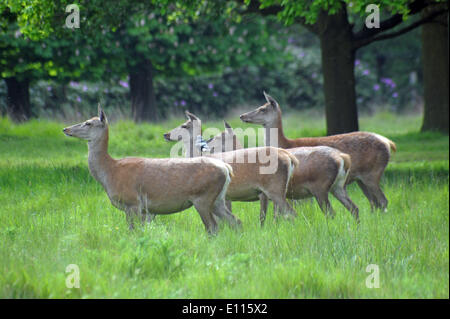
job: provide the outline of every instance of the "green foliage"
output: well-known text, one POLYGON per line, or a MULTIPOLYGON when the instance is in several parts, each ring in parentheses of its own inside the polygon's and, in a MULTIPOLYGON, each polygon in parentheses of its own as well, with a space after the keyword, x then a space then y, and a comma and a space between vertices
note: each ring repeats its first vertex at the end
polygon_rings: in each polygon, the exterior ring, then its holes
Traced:
POLYGON ((199 18, 194 21, 187 21, 181 18, 173 19, 169 16, 162 15, 163 9, 153 8, 150 13, 145 12, 132 16, 123 27, 114 34, 109 34, 114 38, 111 42, 124 51, 118 53, 117 60, 126 61, 128 65, 113 64, 116 69, 123 67, 128 71, 140 68, 143 62, 149 60, 158 74, 167 77, 185 75, 191 76, 213 71, 222 72, 226 67, 243 65, 248 63, 262 65, 267 64, 273 60, 279 61, 282 57, 275 53, 281 44, 282 38, 273 46, 269 41, 269 27, 265 27, 266 21, 260 18, 255 18, 251 23, 243 24, 236 23, 223 17, 211 21, 199 18))
MULTIPOLYGON (((245 29, 231 20, 232 12, 236 5, 219 5, 207 3, 199 5, 189 2, 155 1, 148 3, 137 1, 128 4, 124 1, 115 1, 107 6, 99 6, 98 1, 79 1, 80 13, 84 17, 81 22, 82 28, 73 32, 61 27, 57 30, 57 34, 70 41, 72 46, 77 48, 76 54, 63 55, 71 66, 78 65, 80 70, 73 75, 79 78, 85 69, 92 69, 89 59, 103 62, 92 52, 85 52, 93 47, 84 43, 77 34, 90 35, 96 25, 106 25, 101 29, 97 29, 93 38, 97 45, 97 50, 102 50, 105 56, 112 60, 113 72, 117 74, 126 74, 125 69, 136 67, 145 59, 150 60, 159 72, 166 75, 184 73, 189 75, 200 74, 214 67, 218 69, 228 66, 247 64, 250 56, 253 63, 261 65, 276 58, 269 48, 273 41, 268 41, 268 31, 261 26, 266 21, 259 19, 254 23, 246 24, 245 29), (229 16, 216 16, 207 23, 198 15, 203 14, 207 16, 214 14, 211 8, 218 7, 230 12, 229 16), (118 23, 118 18, 125 14, 127 18, 124 23, 118 23), (195 22, 188 24, 189 16, 194 16, 195 22), (262 47, 269 50, 261 52, 262 47), (119 49, 114 51, 114 46, 119 49), (130 65, 124 65, 125 61, 130 65)), ((23 33, 32 38, 41 38, 54 32, 56 23, 62 24, 61 14, 56 14, 70 2, 66 1, 39 1, 29 0, 25 2, 6 1, 0 12, 8 9, 15 15, 23 33)), ((53 77, 58 73, 58 63, 48 61, 50 72, 53 77)), ((305 3, 299 2, 294 9, 300 10, 305 3)), ((101 77, 102 68, 92 72, 101 77)), ((321 6, 313 4, 314 9, 321 6)))
MULTIPOLYGON (((37 16, 46 17, 50 11, 63 12, 67 1, 57 1, 44 8, 47 3, 30 0, 22 2, 6 1, 1 8, 3 32, 0 32, 0 69, 2 77, 13 76, 32 81, 46 79, 32 86, 32 107, 35 115, 52 115, 57 110, 69 117, 84 113, 99 101, 119 108, 122 115, 129 115, 128 74, 139 69, 144 61, 150 60, 153 64, 158 108, 161 117, 187 108, 207 115, 223 116, 231 107, 260 101, 261 90, 268 90, 284 105, 299 109, 323 106, 322 81, 317 39, 294 25, 289 28, 280 26, 273 17, 263 18, 251 15, 241 15, 243 7, 235 2, 155 1, 113 1, 107 7, 95 1, 79 1, 82 19, 80 29, 70 30, 61 27, 67 14, 55 15, 49 20, 43 19, 40 26, 42 34, 31 37, 41 39, 35 42, 29 39, 28 28, 37 16), (19 31, 17 22, 21 26, 25 36, 19 31), (32 19, 25 25, 21 22, 32 19)), ((385 42, 372 44, 368 49, 358 50, 356 76, 358 104, 361 110, 371 109, 378 105, 389 105, 398 112, 415 104, 421 84, 420 61, 417 57, 418 42, 413 34, 392 41, 401 41, 401 45, 393 46, 387 52, 384 48, 385 42), (380 55, 386 60, 382 71, 376 62, 380 55), (411 69, 417 70, 417 81, 410 83, 411 69), (411 92, 417 92, 412 102, 411 92)), ((262 1, 262 8, 276 3, 284 8, 280 14, 285 22, 298 14, 313 23, 319 9, 326 8, 332 12, 340 5, 340 1, 262 1)), ((347 1, 351 20, 362 21, 353 17, 365 13, 366 1, 347 1)), ((397 1, 388 6, 387 2, 380 3, 385 12, 402 12, 406 1, 397 1)), ((0 113, 6 113, 4 85, 0 84, 0 113)))
POLYGON ((16 24, 12 23, 7 25, 3 32, 0 32, 0 77, 5 77, 18 76, 19 79, 41 78, 47 76, 54 71, 53 65, 48 60, 51 48, 47 47, 47 43, 36 43, 23 37, 16 24))
MULTIPOLYGON (((330 16, 337 12, 345 5, 350 14, 353 13, 362 16, 367 16, 366 7, 374 2, 370 0, 325 0, 311 1, 303 0, 299 1, 295 0, 259 0, 260 6, 261 9, 276 5, 281 6, 282 10, 278 13, 278 17, 288 25, 293 23, 297 20, 300 19, 307 24, 315 24, 321 11, 326 11, 330 16)), ((410 11, 408 6, 413 0, 397 0, 393 1, 389 0, 381 0, 376 3, 380 8, 394 14, 402 14, 406 19, 410 11)), ((245 0, 245 3, 249 4, 252 0, 245 0)))
POLYGON ((63 38, 51 36, 42 40, 35 41, 25 37, 21 32, 15 22, 11 22, 0 33, 0 74, 2 78, 11 77, 15 77, 21 80, 27 80, 31 82, 40 79, 56 79, 62 83, 66 83, 70 80, 80 79, 96 81, 102 78, 106 78, 105 73, 106 67, 110 62, 106 56, 110 55, 114 56, 114 50, 104 50, 101 44, 95 45, 93 40, 89 38, 84 38, 81 33, 74 32, 63 38))
MULTIPOLYGON (((263 101, 262 91, 270 92, 283 106, 289 106, 296 109, 307 109, 323 106, 323 96, 320 91, 321 85, 320 67, 317 55, 317 48, 294 49, 299 56, 298 60, 283 63, 270 68, 251 66, 232 69, 221 74, 212 74, 208 76, 182 77, 158 77, 154 82, 159 115, 165 117, 171 114, 181 114, 187 109, 193 112, 210 117, 222 117, 235 107, 246 105, 257 105, 263 101)), ((127 81, 119 81, 99 82, 93 83, 72 81, 65 85, 54 81, 40 81, 31 87, 31 100, 33 113, 38 117, 63 118, 79 118, 83 116, 89 116, 99 101, 104 105, 115 109, 120 116, 131 117, 127 106, 129 102, 129 91, 127 81)), ((4 100, 6 94, 4 85, 0 82, 0 112, 6 113, 6 106, 4 100)))
POLYGON ((133 13, 149 7, 153 3, 163 3, 166 1, 124 0, 112 0, 105 4, 105 2, 100 0, 80 0, 76 1, 68 0, 27 0, 23 1, 11 0, 6 0, 0 4, 0 12, 7 10, 16 15, 22 33, 34 40, 40 40, 54 34, 59 35, 64 35, 71 31, 64 27, 66 18, 70 14, 65 12, 67 5, 76 3, 80 10, 80 20, 81 26, 80 30, 97 41, 102 39, 102 33, 98 31, 104 29, 113 30, 125 20, 133 13))
MULTIPOLYGON (((32 82, 36 79, 53 79, 65 87, 69 81, 81 80, 94 82, 101 80, 106 82, 122 80, 131 73, 139 71, 145 61, 150 61, 153 67, 153 76, 164 82, 173 77, 206 75, 216 77, 225 72, 230 73, 230 68, 240 68, 244 66, 275 67, 289 59, 286 49, 286 33, 276 37, 270 34, 272 28, 278 27, 274 19, 263 19, 259 17, 252 17, 245 23, 239 23, 229 17, 218 17, 214 19, 207 19, 202 17, 190 18, 179 14, 180 10, 175 10, 169 15, 166 6, 159 4, 137 4, 125 21, 112 28, 108 28, 109 24, 97 30, 95 36, 91 37, 91 25, 84 26, 88 21, 82 20, 80 29, 69 30, 65 29, 38 41, 33 41, 23 36, 14 21, 19 20, 21 10, 17 7, 7 7, 15 13, 10 16, 12 22, 6 25, 7 32, 0 33, 0 45, 10 50, 4 50, 0 56, 0 68, 3 77, 15 76, 32 82)), ((64 104, 69 100, 80 102, 99 98, 97 93, 93 99, 83 99, 82 95, 71 96, 64 93, 61 100, 31 95, 38 103, 48 109, 57 109, 56 105, 64 104)), ((96 2, 88 4, 80 2, 81 12, 86 11, 95 16, 96 12, 87 10, 96 2)), ((225 93, 230 93, 230 88, 224 88, 225 93)), ((40 11, 38 3, 33 10, 40 11)), ((170 110, 163 108, 160 112, 165 113, 170 110)), ((188 98, 177 96, 180 101, 188 98)), ((127 81, 122 81, 124 86, 128 86, 127 81)), ((58 6, 66 4, 62 1, 58 6)), ((176 101, 168 101, 173 105, 176 101)))

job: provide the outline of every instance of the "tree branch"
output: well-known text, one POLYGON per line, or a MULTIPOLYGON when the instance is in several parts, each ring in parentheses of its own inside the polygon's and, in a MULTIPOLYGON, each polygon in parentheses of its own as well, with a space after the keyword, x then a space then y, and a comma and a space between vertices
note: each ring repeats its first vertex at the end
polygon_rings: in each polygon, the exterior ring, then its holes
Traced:
MULTIPOLYGON (((400 14, 396 14, 381 22, 379 28, 375 28, 369 29, 364 27, 359 31, 354 34, 354 40, 357 42, 362 41, 362 42, 372 37, 374 37, 378 34, 384 32, 393 28, 403 22, 403 16, 400 14)), ((431 4, 425 0, 416 0, 409 5, 410 15, 414 15, 422 11, 426 7, 431 4)))
MULTIPOLYGON (((263 15, 263 16, 276 15, 280 12, 283 11, 283 7, 278 5, 275 5, 261 9, 260 8, 260 4, 258 0, 253 0, 246 6, 246 10, 242 13, 244 14, 249 13, 257 13, 263 15)), ((318 30, 316 24, 310 24, 306 23, 306 20, 302 17, 296 17, 294 21, 300 24, 301 24, 311 32, 317 34, 318 30)), ((244 4, 244 0, 239 0, 240 3, 244 4)))
POLYGON ((356 50, 373 42, 378 41, 389 39, 400 35, 408 32, 418 27, 423 24, 431 22, 435 18, 440 15, 448 11, 448 9, 444 9, 432 12, 427 16, 397 31, 381 35, 363 39, 358 41, 354 41, 353 48, 356 50))

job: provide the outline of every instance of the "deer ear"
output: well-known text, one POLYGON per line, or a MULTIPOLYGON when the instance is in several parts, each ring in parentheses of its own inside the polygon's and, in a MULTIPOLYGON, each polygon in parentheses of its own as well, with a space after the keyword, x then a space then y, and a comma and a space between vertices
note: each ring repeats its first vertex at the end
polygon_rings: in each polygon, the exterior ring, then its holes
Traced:
POLYGON ((226 131, 230 131, 232 132, 233 130, 229 123, 228 123, 224 120, 223 119, 225 129, 226 131))
POLYGON ((188 119, 192 121, 196 120, 199 121, 199 118, 197 117, 193 114, 186 110, 185 113, 188 119))
POLYGON ((263 92, 264 96, 267 102, 271 104, 272 106, 272 107, 276 108, 278 105, 278 104, 274 98, 273 98, 264 91, 263 92))
POLYGON ((106 121, 106 117, 104 112, 100 105, 100 102, 98 105, 98 116, 100 120, 100 121, 104 123, 106 121))

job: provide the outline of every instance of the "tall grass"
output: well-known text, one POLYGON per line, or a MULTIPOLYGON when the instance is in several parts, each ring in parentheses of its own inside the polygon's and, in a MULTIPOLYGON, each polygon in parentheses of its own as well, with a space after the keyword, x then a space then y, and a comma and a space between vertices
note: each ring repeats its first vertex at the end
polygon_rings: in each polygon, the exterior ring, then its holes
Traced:
MULTIPOLYGON (((355 184, 349 187, 350 196, 360 208, 361 223, 357 226, 351 216, 335 199, 330 200, 337 213, 336 219, 327 221, 315 202, 307 200, 296 206, 299 216, 294 222, 268 220, 264 229, 258 226, 259 203, 233 203, 233 211, 243 222, 242 232, 224 226, 214 239, 207 236, 197 213, 192 209, 170 216, 158 216, 153 223, 129 232, 123 213, 112 206, 100 185, 90 176, 87 166, 87 148, 84 141, 63 137, 63 123, 36 120, 17 126, 4 119, 0 119, 0 255, 0 298, 303 298, 449 298, 449 243, 448 136, 416 133, 420 120, 417 116, 399 118, 387 113, 361 119, 361 129, 386 135, 397 143, 398 151, 392 158, 382 183, 390 204, 388 213, 371 212, 367 201, 355 184), (80 270, 80 288, 67 289, 65 269, 70 264, 77 264, 80 270), (368 264, 378 264, 380 271, 380 288, 366 288, 368 264)), ((110 132, 110 152, 114 157, 131 156, 167 157, 172 145, 162 140, 162 133, 179 124, 181 119, 154 125, 138 125, 125 121, 113 123, 110 132)), ((323 119, 293 113, 285 122, 288 137, 324 134, 323 119)), ((222 122, 203 123, 221 128, 222 122)), ((238 120, 231 119, 232 126, 241 126, 238 120)))

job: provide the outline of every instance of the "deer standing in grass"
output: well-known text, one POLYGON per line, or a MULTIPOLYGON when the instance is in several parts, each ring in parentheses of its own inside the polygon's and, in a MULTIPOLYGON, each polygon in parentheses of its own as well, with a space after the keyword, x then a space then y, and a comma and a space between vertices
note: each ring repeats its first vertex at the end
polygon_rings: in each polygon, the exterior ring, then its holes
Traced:
MULTIPOLYGON (((334 211, 328 199, 328 193, 330 192, 349 210, 356 220, 359 220, 358 208, 349 197, 345 188, 345 182, 351 166, 351 160, 349 155, 327 146, 318 146, 314 147, 299 147, 286 150, 292 154, 298 159, 299 164, 295 169, 291 178, 287 192, 287 198, 294 200, 302 199, 314 196, 323 212, 327 214, 335 215, 334 211)), ((228 123, 224 121, 225 131, 207 141, 209 152, 213 153, 229 151, 243 148, 238 139, 234 131, 228 123)), ((267 207, 267 197, 261 197, 261 205, 267 207)), ((267 209, 261 211, 260 219, 263 224, 266 217, 264 213, 267 209)))
POLYGON ((367 132, 355 132, 323 137, 288 139, 284 134, 282 124, 282 113, 278 103, 270 96, 264 93, 267 103, 250 112, 242 114, 240 117, 242 121, 249 123, 260 124, 265 128, 265 134, 266 146, 270 139, 271 129, 276 129, 276 133, 278 138, 278 147, 287 149, 296 147, 315 146, 328 146, 350 155, 352 165, 345 185, 356 181, 371 204, 372 209, 374 208, 386 210, 388 202, 384 194, 379 185, 381 177, 389 161, 391 153, 396 151, 396 146, 394 142, 378 134, 367 132))
MULTIPOLYGON (((262 193, 276 203, 280 212, 284 213, 285 218, 298 215, 286 200, 286 196, 287 186, 294 169, 298 164, 297 159, 288 152, 279 148, 269 147, 263 147, 261 148, 251 148, 217 154, 208 155, 208 157, 220 158, 231 166, 233 170, 233 176, 226 195, 227 205, 231 209, 230 201, 257 201, 262 193), (272 173, 264 174, 264 167, 268 168, 267 164, 271 165, 275 164, 276 168, 272 173), (266 154, 270 154, 267 159, 266 154)), ((168 141, 177 141, 182 140, 186 151, 186 157, 193 157, 202 156, 201 150, 195 146, 194 140, 194 136, 198 136, 197 133, 201 136, 201 123, 200 119, 191 113, 186 111, 187 121, 164 135, 164 138, 168 141)))
POLYGON ((81 123, 62 129, 66 135, 87 140, 88 144, 88 161, 90 173, 104 188, 112 204, 119 209, 125 211, 129 227, 133 229, 135 220, 144 221, 148 216, 158 214, 168 214, 182 211, 194 205, 201 217, 206 229, 210 233, 216 233, 217 225, 215 217, 226 220, 231 224, 236 225, 241 222, 226 209, 224 198, 231 179, 232 169, 229 165, 219 160, 211 158, 191 159, 160 159, 129 157, 117 160, 112 158, 108 153, 108 123, 104 112, 99 105, 98 116, 81 123))

